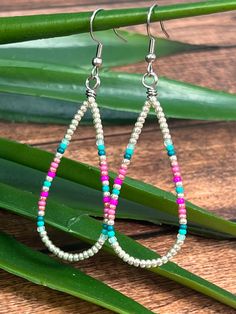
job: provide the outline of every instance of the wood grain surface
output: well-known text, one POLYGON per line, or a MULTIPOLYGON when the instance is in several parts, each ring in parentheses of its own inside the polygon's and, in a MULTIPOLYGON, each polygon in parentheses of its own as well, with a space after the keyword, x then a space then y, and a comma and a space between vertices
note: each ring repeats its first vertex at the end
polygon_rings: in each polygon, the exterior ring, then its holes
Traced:
MULTIPOLYGON (((187 199, 198 205, 206 208, 228 219, 235 219, 236 187, 236 122, 225 122, 170 120, 170 127, 177 149, 186 187, 187 199)), ((230 12, 201 17, 167 21, 166 26, 173 39, 190 43, 216 45, 220 47, 216 50, 197 52, 162 58, 158 62, 159 75, 230 92, 236 92, 235 81, 235 62, 236 50, 235 29, 235 13, 230 12)), ((199 313, 236 313, 234 310, 196 292, 147 271, 135 269, 121 262, 118 258, 109 256, 102 252, 93 259, 76 264, 75 266, 139 302, 156 313, 168 314, 199 313)), ((30 313, 80 314, 111 313, 111 312, 68 295, 39 286, 0 270, 0 313, 26 314, 30 313)), ((235 280, 236 266, 235 241, 219 241, 190 235, 180 255, 173 260, 182 267, 236 294, 236 284, 235 280)), ((171 190, 168 162, 161 147, 161 137, 156 123, 149 123, 144 129, 128 175, 168 190, 171 190), (151 146, 155 146, 155 151, 144 154, 151 146)), ((69 12, 91 10, 100 6, 105 8, 120 7, 148 6, 151 1, 98 1, 80 1, 72 0, 65 2, 58 0, 33 0, 29 2, 25 0, 8 1, 0 0, 0 16, 57 12, 69 12)), ((11 123, 2 122, 0 124, 0 135, 50 151, 54 151, 57 144, 65 132, 67 126, 11 123)), ((175 237, 174 229, 140 222, 118 221, 118 228, 141 243, 163 254, 175 237)), ((0 211, 1 229, 13 235, 18 240, 35 249, 45 251, 35 231, 34 223, 18 216, 0 211)), ((94 129, 89 126, 82 126, 73 139, 67 157, 95 165, 97 160, 94 144, 94 129)), ((123 152, 133 125, 120 126, 105 126, 105 132, 111 169, 117 171, 123 152)), ((50 228, 53 239, 57 244, 70 245, 80 248, 81 242, 50 228)), ((123 67, 118 69, 130 72, 143 72, 144 62, 133 66, 123 67)), ((136 26, 129 29, 145 33, 145 26, 136 26)), ((159 5, 177 2, 161 0, 159 5)))

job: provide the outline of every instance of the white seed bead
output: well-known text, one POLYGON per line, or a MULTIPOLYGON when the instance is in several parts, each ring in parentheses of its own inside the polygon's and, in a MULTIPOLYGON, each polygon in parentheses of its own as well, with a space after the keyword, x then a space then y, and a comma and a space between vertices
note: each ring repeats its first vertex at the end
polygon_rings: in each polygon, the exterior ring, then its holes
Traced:
POLYGON ((179 221, 180 224, 187 224, 187 219, 183 218, 180 218, 179 221))
POLYGON ((140 263, 140 260, 137 258, 135 258, 133 264, 135 267, 139 267, 140 263))
POLYGON ((67 134, 72 136, 74 133, 75 132, 71 129, 67 129, 67 133, 66 131, 67 134))
POLYGON ((145 268, 146 266, 146 261, 144 260, 140 260, 140 266, 141 268, 145 268))
POLYGON ((178 181, 180 182, 176 182, 175 185, 178 186, 182 186, 182 184, 183 186, 182 181, 178 181))
POLYGON ((84 260, 84 257, 83 253, 79 253, 78 256, 79 254, 79 260, 84 260))
POLYGON ((70 141, 72 137, 70 136, 72 135, 66 134, 65 137, 66 140, 70 141))
POLYGON ((126 253, 125 255, 124 253, 123 260, 124 262, 128 262, 128 261, 130 257, 128 253, 126 253))
POLYGON ((72 119, 71 124, 72 124, 77 127, 79 123, 76 119, 72 119))
POLYGON ((69 126, 69 130, 70 129, 74 131, 76 130, 76 126, 72 124, 70 124, 69 126))
POLYGON ((92 257, 94 254, 93 250, 91 249, 90 248, 87 252, 90 257, 92 257))
POLYGON ((120 190, 121 189, 121 185, 117 184, 115 184, 113 185, 114 189, 120 190))
POLYGON ((129 265, 133 265, 134 263, 134 257, 130 256, 129 257, 128 261, 127 261, 129 265))
POLYGON ((46 180, 50 182, 54 181, 53 180, 53 178, 49 176, 46 176, 46 180))
POLYGON ((114 220, 108 220, 107 223, 109 225, 114 225, 114 220))

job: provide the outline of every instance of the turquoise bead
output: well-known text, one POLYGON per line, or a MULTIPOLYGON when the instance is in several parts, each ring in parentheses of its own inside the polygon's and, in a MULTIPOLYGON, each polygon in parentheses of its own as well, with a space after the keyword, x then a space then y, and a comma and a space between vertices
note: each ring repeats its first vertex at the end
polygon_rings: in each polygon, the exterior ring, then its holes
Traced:
POLYGON ((37 224, 38 227, 40 227, 44 226, 44 221, 38 221, 37 224))
POLYGON ((61 142, 59 146, 61 148, 65 150, 67 148, 67 144, 63 142, 61 142))
POLYGON ((64 154, 65 150, 65 149, 59 146, 57 149, 57 152, 63 154, 64 154))
POLYGON ((180 227, 180 229, 187 229, 187 225, 185 224, 181 224, 180 227))
POLYGON ((103 224, 103 229, 107 229, 108 225, 107 224, 103 224))
POLYGON ((105 229, 102 229, 102 234, 107 235, 108 233, 109 232, 105 229))
POLYGON ((134 152, 134 150, 130 148, 127 148, 126 150, 126 154, 128 154, 132 156, 134 152))
POLYGON ((166 146, 166 148, 169 152, 170 151, 174 150, 174 145, 170 144, 166 146))
POLYGON ((103 192, 109 192, 109 186, 103 186, 102 188, 103 192))
POLYGON ((37 219, 37 221, 44 221, 44 220, 43 216, 38 216, 37 219))
POLYGON ((115 230, 114 229, 114 227, 110 225, 107 227, 108 232, 109 231, 115 230))
POLYGON ((120 190, 116 189, 113 189, 112 191, 112 195, 113 194, 119 195, 120 194, 120 190))
POLYGON ((184 235, 188 234, 187 233, 187 230, 183 229, 179 229, 179 234, 184 235))
POLYGON ((176 192, 179 193, 183 193, 184 192, 184 188, 181 186, 177 186, 176 188, 176 192))
POLYGON ((64 140, 63 138, 62 143, 63 143, 67 145, 68 147, 69 141, 65 139, 64 140))
POLYGON ((114 237, 115 236, 115 232, 113 231, 108 231, 108 236, 110 237, 114 237))
POLYGON ((44 181, 43 185, 47 187, 50 187, 51 186, 51 182, 47 181, 44 181))
POLYGON ((173 150, 168 150, 167 154, 169 155, 167 156, 171 156, 175 155, 175 151, 173 150))
POLYGON ((105 151, 105 146, 100 144, 99 146, 98 144, 98 150, 105 151))

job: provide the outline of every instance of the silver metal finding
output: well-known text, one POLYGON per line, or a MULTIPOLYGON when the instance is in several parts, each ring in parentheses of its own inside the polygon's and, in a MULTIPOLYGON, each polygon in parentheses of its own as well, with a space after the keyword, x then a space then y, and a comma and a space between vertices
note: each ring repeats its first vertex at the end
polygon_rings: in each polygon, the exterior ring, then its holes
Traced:
MULTIPOLYGON (((102 56, 103 44, 94 36, 93 27, 94 20, 98 12, 103 11, 103 9, 99 8, 93 12, 90 18, 90 33, 91 37, 97 44, 97 48, 96 55, 93 59, 92 62, 93 68, 90 75, 87 79, 85 84, 87 89, 86 92, 87 97, 96 97, 96 91, 98 87, 99 89, 100 83, 99 73, 98 69, 102 66, 102 56), (91 86, 91 85, 93 81, 93 86, 91 86)), ((122 41, 127 42, 125 38, 124 38, 118 33, 116 29, 113 29, 114 32, 122 41)))
MULTIPOLYGON (((144 75, 142 79, 142 82, 143 86, 147 88, 147 93, 149 98, 150 97, 156 95, 157 95, 156 88, 158 81, 158 77, 156 73, 154 72, 153 67, 153 63, 156 59, 155 48, 156 38, 152 35, 150 30, 151 18, 154 8, 158 6, 157 4, 153 4, 149 9, 147 16, 147 20, 146 25, 147 33, 149 37, 149 48, 148 53, 145 58, 146 62, 148 63, 147 67, 147 71, 144 75)), ((160 21, 161 28, 165 36, 169 38, 169 35, 165 29, 164 25, 162 21, 160 21)))

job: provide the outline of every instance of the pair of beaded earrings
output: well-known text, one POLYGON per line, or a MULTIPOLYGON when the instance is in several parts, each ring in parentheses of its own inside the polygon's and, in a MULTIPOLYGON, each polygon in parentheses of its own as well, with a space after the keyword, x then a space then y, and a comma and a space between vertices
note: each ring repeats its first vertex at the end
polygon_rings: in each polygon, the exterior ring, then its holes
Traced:
MULTIPOLYGON (((96 57, 92 60, 93 68, 91 74, 86 81, 86 91, 87 99, 81 106, 74 116, 64 137, 58 147, 42 188, 38 205, 37 230, 48 250, 60 258, 71 262, 83 260, 93 256, 99 251, 107 240, 118 256, 124 261, 131 265, 143 268, 147 268, 160 266, 168 262, 181 248, 186 237, 187 229, 186 209, 185 205, 184 192, 181 176, 175 150, 168 127, 164 112, 157 98, 157 92, 156 88, 158 81, 158 77, 153 68, 153 63, 156 59, 155 50, 155 39, 150 32, 150 22, 153 9, 158 5, 153 5, 149 10, 147 17, 147 33, 149 37, 149 51, 145 59, 148 64, 147 70, 142 79, 142 84, 147 90, 147 99, 144 104, 136 122, 134 127, 121 164, 117 177, 115 178, 112 191, 110 192, 108 168, 104 140, 103 130, 98 106, 96 102, 96 91, 100 85, 99 71, 98 70, 102 63, 102 51, 103 45, 93 36, 93 22, 96 15, 101 9, 94 11, 90 20, 90 33, 93 40, 97 42, 97 50, 96 57), (179 229, 176 241, 167 254, 159 258, 151 259, 141 259, 131 256, 121 247, 116 236, 114 227, 116 210, 122 185, 125 179, 126 174, 144 123, 151 107, 155 110, 162 134, 165 147, 170 160, 176 193, 176 201, 178 206, 179 218, 179 229), (65 152, 78 125, 88 108, 91 110, 96 133, 96 143, 98 151, 103 196, 104 210, 104 218, 101 233, 97 241, 91 248, 79 253, 74 254, 66 252, 55 246, 49 238, 45 229, 44 218, 46 203, 53 180, 55 176, 62 157, 65 152), (92 80, 95 84, 91 87, 92 80)), ((162 21, 161 26, 164 33, 168 36, 165 30, 162 21)))

